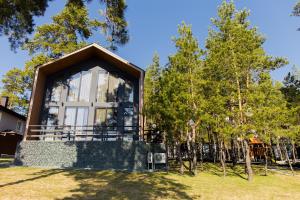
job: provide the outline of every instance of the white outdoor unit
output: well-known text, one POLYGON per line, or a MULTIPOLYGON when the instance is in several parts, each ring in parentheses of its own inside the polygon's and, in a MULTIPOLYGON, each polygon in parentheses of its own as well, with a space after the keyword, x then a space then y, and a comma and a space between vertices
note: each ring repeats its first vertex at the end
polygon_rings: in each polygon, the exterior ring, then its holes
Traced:
POLYGON ((157 164, 162 164, 166 163, 166 153, 154 153, 154 163, 157 164))
POLYGON ((153 156, 152 152, 148 152, 147 159, 148 163, 153 163, 153 156))

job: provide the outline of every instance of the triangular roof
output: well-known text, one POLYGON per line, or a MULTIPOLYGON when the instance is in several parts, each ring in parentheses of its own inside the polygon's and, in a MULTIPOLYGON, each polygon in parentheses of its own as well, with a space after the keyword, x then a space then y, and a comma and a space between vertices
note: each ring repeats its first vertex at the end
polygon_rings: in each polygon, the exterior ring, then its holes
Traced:
POLYGON ((51 74, 61 70, 74 64, 78 63, 94 56, 104 59, 104 60, 113 64, 117 67, 132 74, 136 76, 139 76, 144 73, 144 70, 140 68, 128 61, 115 54, 101 46, 95 43, 93 43, 89 45, 73 52, 65 55, 60 58, 57 59, 44 64, 37 67, 39 71, 43 72, 47 74, 51 74))

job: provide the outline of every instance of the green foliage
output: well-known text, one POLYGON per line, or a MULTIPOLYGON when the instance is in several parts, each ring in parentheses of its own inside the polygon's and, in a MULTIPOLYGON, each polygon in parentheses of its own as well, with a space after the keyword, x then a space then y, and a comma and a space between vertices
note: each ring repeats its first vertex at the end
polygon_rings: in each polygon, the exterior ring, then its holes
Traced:
POLYGON ((11 48, 15 49, 21 45, 26 41, 26 35, 32 33, 34 29, 34 25, 33 18, 35 16, 43 16, 48 5, 48 0, 35 0, 27 1, 17 0, 19 1, 11 0, 0 0, 0 36, 4 35, 8 36, 9 41, 11 44, 11 48))
POLYGON ((14 68, 12 69, 6 73, 2 80, 3 86, 2 96, 8 96, 9 98, 9 103, 8 107, 14 110, 19 113, 23 114, 27 114, 27 106, 29 98, 29 94, 25 91, 29 86, 28 87, 28 83, 24 78, 24 72, 18 68, 14 68))
POLYGON ((155 52, 153 59, 152 64, 147 67, 146 72, 144 83, 144 115, 148 118, 146 119, 147 123, 148 127, 149 126, 155 122, 153 121, 160 121, 160 112, 156 112, 158 111, 161 104, 159 104, 160 100, 160 82, 161 70, 159 62, 159 55, 155 52))
MULTIPOLYGON (((33 33, 35 24, 34 25, 33 17, 37 16, 43 16, 48 6, 48 2, 53 0, 44 0, 20 1, 4 0, 0 2, 0 36, 4 35, 8 36, 12 49, 16 49, 26 43, 28 39, 27 35, 33 33)), ((105 34, 107 40, 110 44, 112 49, 116 49, 117 45, 121 45, 127 43, 129 38, 127 28, 127 23, 124 14, 127 6, 124 0, 101 0, 99 3, 104 4, 105 10, 103 14, 104 21, 95 22, 94 26, 100 26, 105 34)), ((77 19, 79 23, 78 26, 82 25, 83 21, 87 22, 86 15, 81 18, 83 13, 81 12, 86 12, 85 3, 93 0, 68 0, 66 6, 69 10, 69 12, 72 12, 71 6, 77 7, 77 10, 73 9, 73 11, 79 11, 77 19), (84 10, 79 10, 80 7, 84 10)), ((85 37, 90 34, 90 30, 86 30, 86 27, 78 27, 78 30, 84 31, 79 34, 85 37)), ((66 16, 60 16, 62 17, 67 17, 63 20, 66 26, 70 25, 71 27, 75 25, 74 21, 70 21, 70 23, 65 23, 71 18, 67 18, 68 13, 65 13, 66 16)), ((49 25, 49 37, 52 32, 54 27, 49 25)), ((64 28, 70 28, 69 26, 64 28)), ((53 35, 57 37, 59 35, 53 35)))

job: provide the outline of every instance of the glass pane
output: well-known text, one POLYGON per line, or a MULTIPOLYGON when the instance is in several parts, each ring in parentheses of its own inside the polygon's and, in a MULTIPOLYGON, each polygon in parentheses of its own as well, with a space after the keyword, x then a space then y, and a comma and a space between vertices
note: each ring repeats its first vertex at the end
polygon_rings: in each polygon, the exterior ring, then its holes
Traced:
POLYGON ((117 126, 117 109, 109 108, 107 110, 107 115, 106 120, 107 126, 108 126, 110 130, 116 130, 117 126))
POLYGON ((133 119, 134 113, 133 108, 124 108, 124 130, 127 131, 133 130, 133 119))
POLYGON ((80 75, 81 77, 80 73, 78 73, 74 75, 70 78, 69 82, 69 86, 68 97, 67 101, 78 101, 79 90, 80 80, 80 75))
POLYGON ((65 111, 65 117, 64 124, 65 126, 69 126, 71 128, 75 126, 76 112, 76 108, 74 107, 67 107, 65 111))
POLYGON ((82 77, 80 90, 80 94, 79 101, 83 101, 88 102, 89 100, 90 93, 91 77, 91 73, 88 71, 84 71, 86 72, 82 72, 82 77))
POLYGON ((108 73, 104 71, 100 71, 99 74, 98 81, 97 98, 97 102, 107 102, 107 98, 108 82, 108 73))
POLYGON ((61 87, 59 85, 55 84, 54 84, 52 88, 50 101, 52 102, 56 102, 60 101, 61 89, 61 87))
POLYGON ((125 84, 125 94, 124 101, 127 102, 133 102, 133 87, 131 83, 127 82, 125 84))
POLYGON ((95 124, 98 125, 105 126, 106 124, 105 125, 106 119, 106 109, 96 109, 95 118, 95 124))
POLYGON ((80 126, 79 127, 83 126, 87 126, 88 124, 88 108, 79 107, 77 111, 77 115, 76 126, 80 126))
POLYGON ((50 128, 48 129, 52 129, 55 127, 48 127, 50 126, 57 125, 58 123, 58 109, 59 111, 58 107, 50 107, 48 112, 47 121, 47 129, 50 128))
POLYGON ((109 76, 109 81, 108 98, 108 102, 117 102, 117 98, 119 86, 119 78, 111 74, 109 76))

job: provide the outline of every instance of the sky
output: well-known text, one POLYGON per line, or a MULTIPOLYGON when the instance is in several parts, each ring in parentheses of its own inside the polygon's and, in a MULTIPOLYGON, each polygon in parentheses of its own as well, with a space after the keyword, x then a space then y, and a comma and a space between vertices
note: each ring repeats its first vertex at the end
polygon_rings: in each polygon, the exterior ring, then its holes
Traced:
MULTIPOLYGON (((118 48, 116 54, 144 69, 152 62, 153 53, 157 52, 160 56, 162 66, 167 63, 169 55, 173 54, 176 50, 171 38, 177 35, 177 27, 183 21, 192 25, 193 32, 201 47, 203 48, 208 34, 208 29, 211 24, 210 19, 216 16, 217 8, 223 0, 136 0, 126 0, 128 7, 126 13, 126 19, 129 23, 128 30, 129 28, 130 41, 125 45, 118 48)), ((249 18, 252 25, 258 27, 259 31, 267 38, 264 47, 268 54, 274 56, 283 56, 289 60, 289 64, 285 67, 275 70, 272 74, 274 80, 282 81, 285 75, 291 70, 292 66, 300 67, 300 31, 296 31, 300 26, 300 17, 295 17, 291 16, 292 9, 298 0, 234 0, 238 9, 246 8, 250 10, 251 14, 249 18)), ((26 61, 30 60, 29 52, 19 49, 15 52, 11 51, 6 36, 0 37, 0 80, 6 72, 14 67, 23 68, 26 61)), ((51 17, 62 10, 66 1, 60 0, 55 0, 50 3, 44 16, 35 18, 36 25, 39 25, 51 22, 51 17)), ((99 0, 95 0, 88 5, 90 16, 93 18, 99 17, 99 0)), ((103 43, 103 37, 99 32, 87 41, 91 43, 94 42, 103 43)))

